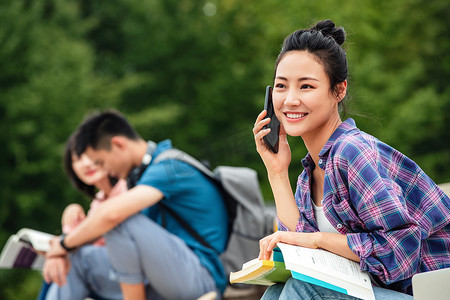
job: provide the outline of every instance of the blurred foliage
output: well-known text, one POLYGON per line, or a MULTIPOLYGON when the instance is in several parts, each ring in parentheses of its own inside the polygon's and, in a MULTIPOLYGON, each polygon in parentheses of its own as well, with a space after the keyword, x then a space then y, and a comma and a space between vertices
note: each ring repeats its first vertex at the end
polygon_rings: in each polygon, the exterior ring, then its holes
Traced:
MULTIPOLYGON (((118 0, 108 1, 68 0, 3 0, 0 4, 0 137, 1 148, 0 193, 0 244, 23 226, 59 234, 61 211, 70 202, 81 202, 86 208, 89 201, 72 188, 62 170, 61 155, 66 139, 85 115, 93 110, 115 108, 125 113, 143 137, 157 141, 170 137, 176 146, 215 166, 220 164, 243 165, 255 168, 259 173, 265 198, 270 202, 272 197, 263 165, 255 150, 251 129, 257 115, 262 109, 265 86, 272 83, 274 61, 285 36, 297 29, 307 27, 319 20, 329 18, 346 29, 348 36, 346 44, 349 67, 350 117, 355 118, 360 128, 397 148, 416 161, 438 183, 450 181, 450 89, 446 81, 450 77, 449 40, 450 24, 450 5, 448 0, 362 1, 278 1, 261 0, 251 4, 244 1, 192 0, 118 0)), ((21 270, 0 270, 0 299, 33 299, 38 292, 41 280, 39 272, 21 270)), ((290 142, 295 160, 291 167, 293 186, 300 169, 300 159, 307 153, 300 140, 291 138, 290 142)))

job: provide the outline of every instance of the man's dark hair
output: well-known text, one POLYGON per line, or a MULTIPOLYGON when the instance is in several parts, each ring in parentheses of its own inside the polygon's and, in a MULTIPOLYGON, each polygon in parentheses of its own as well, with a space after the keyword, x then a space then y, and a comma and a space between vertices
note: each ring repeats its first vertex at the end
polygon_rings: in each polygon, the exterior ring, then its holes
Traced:
POLYGON ((117 111, 113 110, 104 111, 92 114, 85 119, 79 127, 75 142, 75 152, 78 156, 85 152, 89 146, 95 150, 103 149, 106 150, 110 150, 111 144, 111 138, 115 136, 123 136, 132 140, 137 140, 141 138, 125 117, 117 111))

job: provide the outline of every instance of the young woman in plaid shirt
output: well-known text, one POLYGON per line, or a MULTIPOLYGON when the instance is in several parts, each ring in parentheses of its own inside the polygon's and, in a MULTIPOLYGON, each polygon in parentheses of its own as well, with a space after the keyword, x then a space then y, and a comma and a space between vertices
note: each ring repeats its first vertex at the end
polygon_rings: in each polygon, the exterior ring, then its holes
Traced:
MULTIPOLYGON (((408 157, 370 135, 359 130, 352 119, 342 121, 339 113, 347 91, 347 61, 342 45, 345 40, 345 31, 327 19, 318 23, 310 29, 296 31, 287 37, 276 62, 273 95, 274 109, 281 125, 278 154, 273 154, 262 139, 271 130, 262 128, 270 121, 265 110, 258 116, 253 130, 257 149, 266 167, 277 207, 279 231, 260 241, 260 258, 268 259, 277 242, 281 242, 313 248, 321 248, 358 262, 362 270, 370 272, 373 281, 375 298, 412 299, 411 277, 417 273, 450 267, 450 200, 436 184, 408 157), (307 155, 302 161, 304 169, 298 179, 296 191, 293 195, 288 175, 291 154, 286 135, 301 137, 308 151, 307 155)), ((269 288, 262 299, 284 299, 316 297, 339 299, 351 299, 352 297, 290 278, 286 284, 279 284, 269 288)))

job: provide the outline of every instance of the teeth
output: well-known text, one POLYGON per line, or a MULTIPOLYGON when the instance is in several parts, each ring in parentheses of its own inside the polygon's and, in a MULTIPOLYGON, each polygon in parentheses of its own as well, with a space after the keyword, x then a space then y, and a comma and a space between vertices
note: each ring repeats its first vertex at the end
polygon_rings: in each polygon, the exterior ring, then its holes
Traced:
POLYGON ((297 113, 288 113, 286 114, 288 118, 299 118, 303 117, 307 115, 307 113, 301 113, 303 114, 297 113))

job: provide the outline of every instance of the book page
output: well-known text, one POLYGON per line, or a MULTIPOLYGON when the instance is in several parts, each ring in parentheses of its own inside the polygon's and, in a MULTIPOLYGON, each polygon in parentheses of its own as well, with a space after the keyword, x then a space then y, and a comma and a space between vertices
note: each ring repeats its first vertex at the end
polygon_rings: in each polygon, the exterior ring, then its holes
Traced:
POLYGON ((242 269, 245 269, 257 264, 263 261, 261 260, 260 260, 257 258, 254 259, 249 261, 243 264, 242 269))
POLYGON ((282 251, 286 264, 290 263, 296 265, 329 275, 360 285, 366 286, 371 283, 367 273, 360 270, 358 263, 322 249, 313 249, 296 246, 280 243, 278 245, 282 251))
POLYGON ((30 243, 21 240, 19 236, 13 234, 8 240, 4 247, 0 256, 0 268, 4 268, 8 269, 13 268, 23 268, 42 269, 45 260, 43 256, 39 255, 33 251, 30 243))

